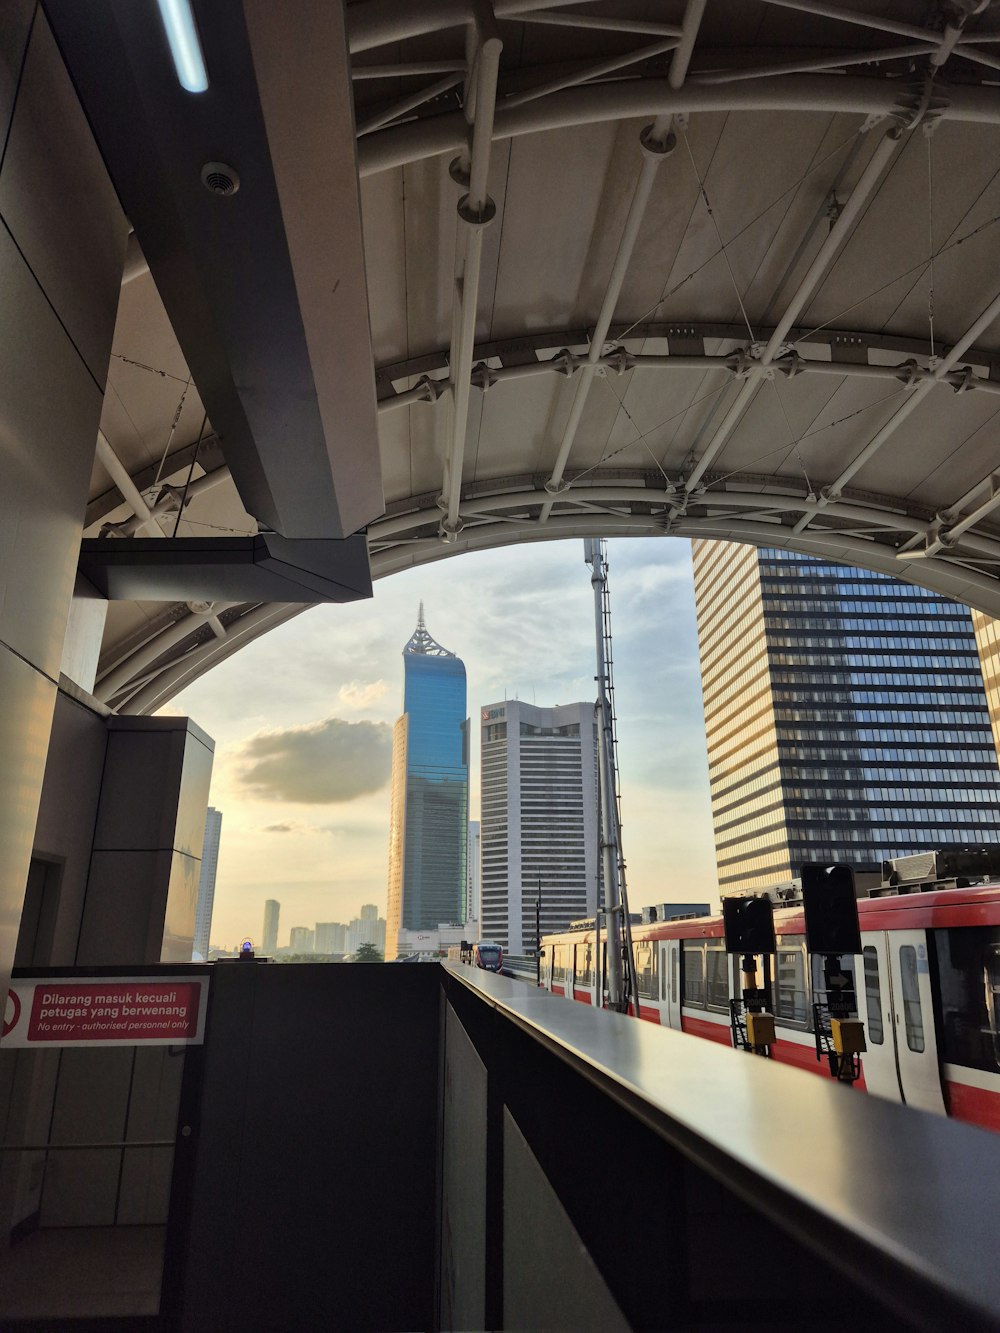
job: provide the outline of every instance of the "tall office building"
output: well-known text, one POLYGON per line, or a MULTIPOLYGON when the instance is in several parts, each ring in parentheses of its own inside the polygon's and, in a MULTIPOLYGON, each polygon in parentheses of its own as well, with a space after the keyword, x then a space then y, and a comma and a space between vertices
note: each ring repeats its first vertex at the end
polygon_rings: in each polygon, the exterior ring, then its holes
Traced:
POLYGON ((463 661, 440 645, 427 632, 421 603, 416 630, 404 649, 404 710, 394 729, 393 741, 386 958, 396 957, 399 930, 421 930, 464 921, 468 803, 468 723, 466 711, 466 675, 463 661))
POLYGON ((384 957, 386 941, 386 920, 378 916, 378 908, 374 905, 364 905, 360 910, 359 916, 351 921, 346 928, 345 939, 347 952, 354 953, 363 944, 373 945, 384 957))
POLYGON ((978 610, 972 610, 972 619, 980 657, 980 662, 986 694, 987 704, 997 752, 1000 757, 1000 620, 993 618, 978 610))
POLYGON ((316 922, 314 932, 315 952, 320 954, 346 953, 346 928, 344 924, 333 922, 316 922))
POLYGON ((970 609, 887 576, 835 565, 780 549, 694 541, 695 592, 718 871, 721 890, 756 889, 796 876, 802 863, 838 860, 875 872, 890 857, 943 848, 951 850, 1000 842, 1000 780, 970 609))
POLYGON ((276 953, 280 910, 280 903, 275 900, 266 900, 264 909, 263 938, 262 950, 265 956, 272 956, 276 953))
POLYGON ((480 910, 480 843, 481 835, 480 822, 470 820, 468 826, 467 855, 467 884, 465 910, 465 921, 470 924, 479 922, 480 910))
POLYGON ((540 897, 541 934, 564 929, 571 921, 593 915, 597 907, 600 878, 598 828, 597 731, 593 702, 544 708, 513 700, 481 708, 481 898, 480 937, 497 941, 515 955, 535 948, 536 900, 540 897))
POLYGON ((315 949, 315 934, 313 929, 301 925, 290 929, 289 949, 291 953, 296 955, 313 953, 315 949))
POLYGON ((192 961, 203 961, 208 958, 211 926, 223 813, 210 806, 207 811, 204 834, 192 949, 192 961))

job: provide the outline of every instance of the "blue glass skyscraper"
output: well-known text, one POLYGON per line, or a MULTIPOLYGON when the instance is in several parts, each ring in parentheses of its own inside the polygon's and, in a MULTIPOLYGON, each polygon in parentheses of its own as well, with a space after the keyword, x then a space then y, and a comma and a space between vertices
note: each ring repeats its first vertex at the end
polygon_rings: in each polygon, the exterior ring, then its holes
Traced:
POLYGON ((432 931, 441 923, 460 924, 465 921, 468 819, 469 765, 465 667, 460 658, 437 643, 427 631, 421 603, 416 630, 404 648, 404 710, 394 729, 386 947, 386 959, 396 957, 399 930, 432 931))

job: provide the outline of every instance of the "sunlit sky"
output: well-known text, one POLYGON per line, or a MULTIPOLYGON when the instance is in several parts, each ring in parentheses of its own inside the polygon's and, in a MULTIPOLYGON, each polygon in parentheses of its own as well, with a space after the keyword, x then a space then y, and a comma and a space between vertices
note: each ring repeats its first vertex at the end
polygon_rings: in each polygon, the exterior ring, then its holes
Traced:
MULTIPOLYGON (((217 742, 210 802, 224 812, 211 942, 224 947, 261 936, 264 901, 272 896, 281 902, 279 944, 286 944, 291 926, 351 920, 364 902, 386 909, 391 729, 402 708, 402 650, 415 625, 421 599, 430 633, 467 665, 469 716, 475 719, 481 706, 515 696, 543 706, 595 698, 593 594, 579 539, 463 555, 378 581, 371 601, 311 609, 235 654, 176 697, 163 711, 189 715, 217 742)), ((717 893, 689 546, 681 539, 620 539, 608 543, 625 849, 630 907, 665 901, 711 900, 717 893)), ((472 727, 470 817, 479 817, 479 726, 472 727)))

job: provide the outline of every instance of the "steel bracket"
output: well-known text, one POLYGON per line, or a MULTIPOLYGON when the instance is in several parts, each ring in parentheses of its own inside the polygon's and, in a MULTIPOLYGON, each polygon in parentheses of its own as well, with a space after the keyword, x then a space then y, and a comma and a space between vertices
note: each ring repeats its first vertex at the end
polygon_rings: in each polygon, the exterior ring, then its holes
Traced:
POLYGON ((966 366, 957 368, 948 375, 948 381, 957 395, 974 387, 975 376, 972 366, 966 366))
POLYGON ((470 383, 484 393, 496 383, 498 378, 495 372, 490 368, 486 362, 480 362, 473 366, 470 376, 470 383))

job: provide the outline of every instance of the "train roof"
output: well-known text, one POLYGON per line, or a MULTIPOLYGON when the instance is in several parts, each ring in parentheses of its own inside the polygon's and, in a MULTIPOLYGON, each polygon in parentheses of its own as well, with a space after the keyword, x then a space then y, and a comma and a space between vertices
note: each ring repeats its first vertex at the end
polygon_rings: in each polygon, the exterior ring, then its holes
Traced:
MULTIPOLYGON (((861 931, 964 925, 1000 926, 1000 880, 983 884, 927 889, 857 899, 861 931)), ((723 934, 722 916, 717 914, 703 917, 671 920, 633 925, 632 934, 637 941, 662 938, 703 939, 721 938, 723 934)), ((804 932, 804 912, 800 902, 787 906, 775 906, 774 918, 776 933, 799 934, 804 932)), ((574 942, 593 938, 593 927, 588 930, 568 931, 544 937, 548 941, 574 942)))

